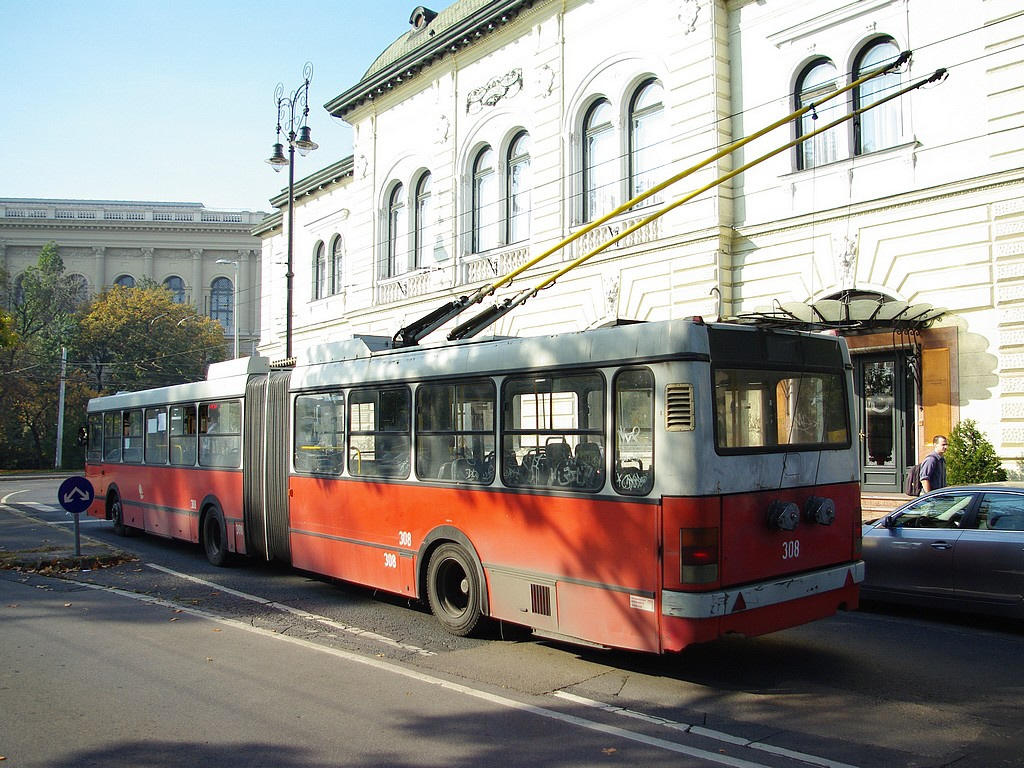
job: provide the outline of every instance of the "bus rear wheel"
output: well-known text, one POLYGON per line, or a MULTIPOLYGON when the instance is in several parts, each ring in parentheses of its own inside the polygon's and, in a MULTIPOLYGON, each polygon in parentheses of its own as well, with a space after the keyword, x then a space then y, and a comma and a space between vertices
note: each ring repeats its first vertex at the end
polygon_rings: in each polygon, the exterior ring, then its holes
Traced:
POLYGON ((481 607, 481 584, 476 570, 470 557, 461 546, 451 543, 445 543, 438 547, 430 558, 428 566, 428 599, 431 611, 445 629, 452 634, 460 637, 470 635, 476 628, 482 616, 481 607))
POLYGON ((114 496, 110 503, 110 518, 113 524, 113 528, 116 535, 123 537, 131 536, 133 532, 132 528, 125 524, 123 516, 123 506, 119 496, 114 496))
POLYGON ((207 559, 212 565, 220 567, 226 564, 228 557, 226 526, 221 512, 215 507, 209 510, 203 519, 202 530, 202 542, 207 559))

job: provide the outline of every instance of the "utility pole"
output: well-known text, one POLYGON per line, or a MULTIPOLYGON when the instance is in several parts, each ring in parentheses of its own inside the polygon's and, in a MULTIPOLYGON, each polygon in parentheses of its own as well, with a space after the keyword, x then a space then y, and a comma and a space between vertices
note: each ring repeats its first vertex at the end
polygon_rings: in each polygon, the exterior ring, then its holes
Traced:
POLYGON ((56 440, 55 469, 62 469, 62 447, 64 423, 64 412, 67 357, 67 347, 62 347, 61 371, 60 376, 57 429, 56 440))

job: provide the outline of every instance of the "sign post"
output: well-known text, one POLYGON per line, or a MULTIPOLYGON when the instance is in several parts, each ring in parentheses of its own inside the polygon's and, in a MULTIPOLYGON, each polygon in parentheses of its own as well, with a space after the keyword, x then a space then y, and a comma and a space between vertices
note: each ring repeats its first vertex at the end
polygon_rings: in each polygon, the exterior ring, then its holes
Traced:
POLYGON ((63 508, 74 517, 75 529, 75 557, 81 557, 80 530, 79 515, 88 509, 95 497, 93 486, 87 478, 80 476, 73 476, 66 479, 58 489, 58 501, 63 508))

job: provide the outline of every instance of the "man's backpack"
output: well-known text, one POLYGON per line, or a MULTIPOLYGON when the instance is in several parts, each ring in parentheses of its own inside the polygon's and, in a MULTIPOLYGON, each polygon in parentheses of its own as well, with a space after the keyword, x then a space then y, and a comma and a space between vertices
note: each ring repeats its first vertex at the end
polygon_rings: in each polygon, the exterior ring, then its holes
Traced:
POLYGON ((910 467, 905 480, 904 489, 904 493, 909 496, 919 496, 922 490, 920 476, 921 465, 917 464, 910 467))

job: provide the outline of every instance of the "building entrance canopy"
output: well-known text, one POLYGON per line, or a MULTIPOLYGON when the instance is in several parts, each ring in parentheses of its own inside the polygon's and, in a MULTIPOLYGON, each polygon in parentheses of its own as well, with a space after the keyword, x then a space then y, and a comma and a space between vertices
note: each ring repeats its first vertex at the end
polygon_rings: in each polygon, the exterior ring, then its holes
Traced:
POLYGON ((881 298, 822 299, 814 303, 796 302, 776 302, 772 308, 762 308, 735 318, 741 322, 803 328, 809 330, 833 329, 843 331, 881 331, 885 330, 918 331, 928 327, 933 321, 946 314, 947 309, 924 303, 913 304, 903 301, 886 301, 881 298))

